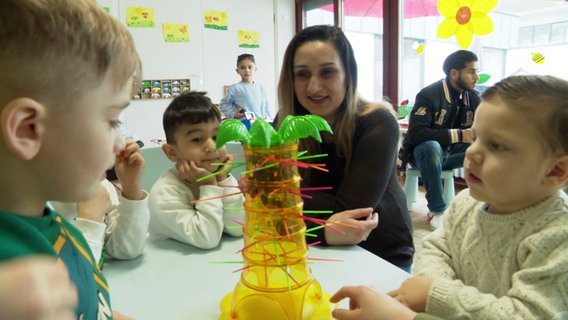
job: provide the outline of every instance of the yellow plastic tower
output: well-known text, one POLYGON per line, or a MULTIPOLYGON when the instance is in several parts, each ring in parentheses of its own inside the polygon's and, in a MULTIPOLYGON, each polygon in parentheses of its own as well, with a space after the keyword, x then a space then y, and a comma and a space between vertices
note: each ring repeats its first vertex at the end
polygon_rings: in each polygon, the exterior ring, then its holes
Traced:
POLYGON ((290 143, 283 146, 269 149, 244 146, 247 172, 244 176, 245 190, 245 203, 244 245, 242 252, 244 263, 240 280, 233 291, 225 296, 221 303, 221 319, 232 320, 236 319, 243 320, 270 319, 274 320, 331 319, 331 307, 328 294, 322 291, 319 283, 313 276, 307 264, 307 246, 305 238, 306 226, 301 216, 303 204, 300 194, 300 178, 297 165, 297 143, 290 143))

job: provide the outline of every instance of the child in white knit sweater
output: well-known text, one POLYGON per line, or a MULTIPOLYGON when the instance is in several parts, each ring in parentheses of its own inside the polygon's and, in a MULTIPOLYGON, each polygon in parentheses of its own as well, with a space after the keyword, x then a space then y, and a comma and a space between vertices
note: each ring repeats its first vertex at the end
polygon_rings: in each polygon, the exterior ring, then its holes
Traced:
MULTIPOLYGON (((468 187, 455 198, 446 212, 443 226, 424 239, 423 249, 418 253, 414 267, 414 277, 407 279, 400 287, 388 294, 417 312, 423 312, 446 319, 568 319, 568 198, 563 189, 568 179, 568 82, 553 76, 510 76, 485 91, 473 125, 474 141, 467 151, 464 166, 468 187)), ((351 319, 368 319, 363 315, 382 314, 387 308, 378 311, 374 304, 361 305, 355 301, 360 316, 351 319)), ((346 294, 353 299, 361 299, 364 289, 346 294)), ((395 308, 396 304, 391 303, 389 309, 395 308)))
POLYGON ((423 311, 448 319, 464 317, 479 319, 568 319, 568 198, 562 190, 568 178, 568 81, 549 76, 513 76, 503 80, 484 92, 473 126, 474 142, 467 151, 464 162, 465 178, 469 188, 459 194, 448 209, 443 227, 424 240, 424 249, 417 257, 414 273, 418 276, 409 279, 391 295, 416 311, 423 311))

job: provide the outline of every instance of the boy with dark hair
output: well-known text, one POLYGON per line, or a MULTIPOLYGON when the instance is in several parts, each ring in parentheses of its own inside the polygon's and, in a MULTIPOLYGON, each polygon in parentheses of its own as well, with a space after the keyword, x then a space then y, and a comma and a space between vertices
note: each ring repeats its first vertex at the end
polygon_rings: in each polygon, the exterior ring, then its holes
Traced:
POLYGON ((237 181, 229 172, 234 157, 226 154, 225 147, 216 150, 216 138, 221 119, 220 111, 203 92, 191 92, 177 97, 172 101, 164 113, 163 124, 167 142, 162 147, 163 152, 176 165, 161 175, 150 191, 149 207, 151 216, 150 223, 150 233, 153 238, 171 238, 204 249, 210 249, 217 246, 224 232, 234 236, 242 236, 242 228, 238 228, 239 221, 244 221, 243 205, 244 197, 239 191, 237 181))

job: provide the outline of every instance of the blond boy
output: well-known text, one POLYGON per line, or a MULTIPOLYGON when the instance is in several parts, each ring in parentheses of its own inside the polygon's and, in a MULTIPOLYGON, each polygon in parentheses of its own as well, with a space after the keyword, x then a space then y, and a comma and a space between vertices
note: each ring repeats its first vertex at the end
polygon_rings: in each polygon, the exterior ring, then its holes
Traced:
POLYGON ((566 130, 568 121, 568 81, 550 76, 512 76, 499 82, 484 92, 473 125, 474 141, 465 154, 464 167, 468 188, 460 193, 450 206, 443 227, 424 240, 423 250, 417 256, 414 272, 417 276, 408 280, 391 295, 416 311, 423 311, 447 319, 465 318, 480 319, 568 319, 568 198, 562 190, 568 180, 568 135, 566 130))
POLYGON ((54 256, 67 267, 71 279, 77 287, 79 300, 75 313, 77 318, 92 319, 110 319, 112 315, 107 283, 95 264, 95 260, 82 234, 58 214, 45 206, 48 200, 76 202, 87 200, 95 195, 107 169, 113 166, 115 156, 125 145, 118 129, 119 116, 129 103, 139 59, 131 36, 125 27, 105 12, 96 2, 87 0, 1 0, 0 5, 0 104, 2 137, 0 144, 0 262, 25 256, 42 255, 54 256))

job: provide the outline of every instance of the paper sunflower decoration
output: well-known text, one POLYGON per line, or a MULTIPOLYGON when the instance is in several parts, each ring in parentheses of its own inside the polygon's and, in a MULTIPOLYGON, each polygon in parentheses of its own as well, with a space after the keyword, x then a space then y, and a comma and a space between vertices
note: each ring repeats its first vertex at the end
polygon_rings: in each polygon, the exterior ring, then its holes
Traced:
POLYGON ((446 18, 439 26, 437 32, 437 36, 442 39, 447 39, 454 35, 458 43, 463 49, 467 49, 471 45, 474 33, 481 36, 491 33, 493 30, 493 23, 491 19, 487 14, 495 8, 497 4, 498 0, 438 0, 438 12, 446 18))

